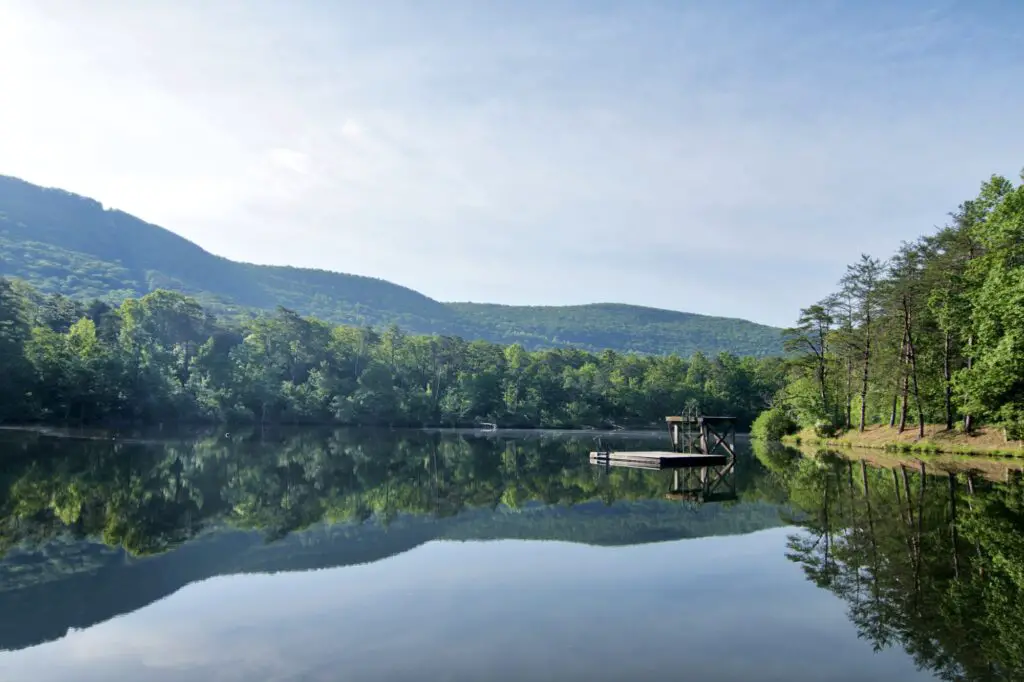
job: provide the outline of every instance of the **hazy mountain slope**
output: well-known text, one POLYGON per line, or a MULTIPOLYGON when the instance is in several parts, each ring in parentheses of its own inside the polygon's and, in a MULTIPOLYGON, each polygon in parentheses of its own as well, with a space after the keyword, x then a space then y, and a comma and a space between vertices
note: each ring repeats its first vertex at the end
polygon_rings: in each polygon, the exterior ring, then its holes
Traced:
POLYGON ((708 353, 726 350, 742 355, 762 355, 778 353, 781 342, 779 329, 739 319, 716 317, 629 305, 605 303, 565 307, 507 306, 490 304, 456 303, 449 305, 480 326, 491 329, 502 338, 530 345, 547 342, 577 346, 591 350, 612 349, 662 354, 674 352, 685 356, 697 351, 708 353))
POLYGON ((96 201, 61 190, 43 188, 15 178, 0 176, 0 276, 22 278, 43 290, 79 298, 100 298, 115 301, 163 288, 186 292, 220 311, 275 308, 278 304, 337 323, 383 325, 396 322, 408 331, 457 335, 500 342, 519 342, 531 348, 574 345, 590 349, 689 354, 698 349, 710 354, 725 350, 746 355, 774 354, 781 351, 778 330, 744 321, 613 304, 569 307, 513 307, 478 304, 443 304, 413 290, 378 279, 311 269, 244 264, 218 257, 170 231, 116 210, 108 210, 96 201))
POLYGON ((269 310, 281 304, 334 322, 384 324, 395 321, 418 331, 464 332, 454 312, 442 304, 409 289, 382 280, 316 270, 237 263, 211 254, 193 243, 165 229, 116 210, 106 210, 98 202, 60 190, 44 189, 13 178, 0 177, 0 274, 21 277, 47 291, 76 296, 112 298, 141 295, 158 288, 175 289, 210 301, 269 310))

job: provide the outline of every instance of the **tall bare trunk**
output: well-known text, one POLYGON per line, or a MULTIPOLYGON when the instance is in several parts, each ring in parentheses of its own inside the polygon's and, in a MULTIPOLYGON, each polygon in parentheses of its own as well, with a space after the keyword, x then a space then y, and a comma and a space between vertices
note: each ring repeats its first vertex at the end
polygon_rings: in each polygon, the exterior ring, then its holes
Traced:
POLYGON ((900 418, 898 426, 898 433, 905 432, 908 415, 909 399, 908 401, 910 378, 908 373, 905 368, 902 373, 901 401, 900 418))
POLYGON ((952 430, 953 424, 952 393, 950 356, 951 352, 951 334, 947 331, 944 336, 943 379, 944 377, 944 398, 945 420, 947 430, 952 430))
POLYGON ((847 355, 847 372, 846 395, 845 422, 845 427, 848 431, 852 426, 852 411, 853 389, 853 361, 852 356, 847 355))
POLYGON ((909 325, 909 314, 908 316, 908 327, 907 331, 908 339, 908 353, 910 361, 910 370, 917 413, 918 429, 919 438, 925 438, 925 427, 923 410, 919 387, 916 359, 916 350, 913 343, 912 332, 909 325))
POLYGON ((865 431, 866 417, 866 403, 868 391, 869 379, 869 371, 871 355, 871 321, 870 314, 868 314, 865 321, 865 347, 863 357, 864 362, 862 379, 859 430, 861 432, 865 431))
MULTIPOLYGON (((973 363, 972 351, 973 341, 973 336, 968 338, 967 345, 968 349, 967 356, 967 368, 969 372, 972 369, 973 363)), ((973 415, 967 413, 964 417, 963 428, 966 433, 971 433, 973 428, 973 415)))
MULTIPOLYGON (((899 405, 899 374, 897 371, 893 383, 893 401, 892 408, 889 412, 889 428, 894 428, 896 425, 896 410, 899 405)), ((906 353, 906 328, 904 325, 903 332, 903 337, 899 343, 899 360, 900 366, 902 369, 903 358, 906 353)))
POLYGON ((898 432, 903 433, 906 427, 908 415, 909 402, 908 398, 909 394, 910 378, 909 366, 911 350, 909 314, 907 310, 905 296, 903 299, 903 307, 904 327, 902 352, 900 360, 902 378, 901 395, 902 405, 898 432))
POLYGON ((829 413, 827 393, 826 382, 826 371, 824 354, 818 359, 818 379, 820 391, 821 404, 826 414, 829 413))

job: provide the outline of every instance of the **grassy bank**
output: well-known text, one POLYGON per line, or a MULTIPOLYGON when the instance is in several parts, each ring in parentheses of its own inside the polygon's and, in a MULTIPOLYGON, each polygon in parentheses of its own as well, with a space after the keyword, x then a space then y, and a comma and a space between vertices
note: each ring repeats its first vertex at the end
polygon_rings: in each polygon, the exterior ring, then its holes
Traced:
POLYGON ((830 438, 822 438, 816 435, 812 429, 805 429, 795 435, 786 437, 782 440, 789 444, 814 444, 835 447, 856 447, 880 449, 897 452, 944 453, 971 455, 981 454, 1003 456, 1024 457, 1024 442, 1006 440, 1002 429, 980 427, 973 434, 966 434, 959 430, 947 430, 944 425, 926 425, 924 439, 920 438, 916 428, 899 433, 897 429, 886 426, 871 425, 862 432, 854 429, 830 438))

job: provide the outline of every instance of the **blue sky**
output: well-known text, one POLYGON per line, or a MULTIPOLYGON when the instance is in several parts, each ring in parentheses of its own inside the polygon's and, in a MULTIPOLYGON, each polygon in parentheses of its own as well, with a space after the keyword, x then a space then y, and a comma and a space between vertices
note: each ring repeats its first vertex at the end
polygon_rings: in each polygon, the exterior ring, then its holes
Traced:
POLYGON ((824 295, 862 250, 881 256, 939 224, 993 172, 1015 177, 1024 163, 1020 124, 1024 110, 1024 2, 643 2, 609 1, 267 2, 252 0, 158 2, 3 0, 0 4, 0 172, 75 191, 167 227, 221 255, 256 262, 318 267, 386 278, 440 299, 545 304, 617 301, 789 324, 801 307, 824 295))

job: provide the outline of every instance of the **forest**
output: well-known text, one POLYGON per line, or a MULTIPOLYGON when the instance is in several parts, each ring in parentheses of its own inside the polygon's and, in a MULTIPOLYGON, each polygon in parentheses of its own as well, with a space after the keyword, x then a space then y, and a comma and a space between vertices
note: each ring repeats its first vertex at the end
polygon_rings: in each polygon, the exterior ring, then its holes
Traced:
POLYGON ((881 424, 901 431, 914 430, 923 438, 928 423, 969 433, 982 423, 1001 429, 1006 439, 1020 439, 1024 431, 1024 186, 993 175, 973 199, 963 202, 952 214, 948 225, 913 242, 906 242, 886 261, 864 255, 848 268, 834 293, 801 310, 796 325, 785 331, 786 347, 795 357, 786 383, 769 414, 776 434, 794 425, 815 429, 820 437, 881 424))
POLYGON ((488 422, 502 427, 621 428, 660 425, 665 415, 694 404, 707 412, 729 411, 747 426, 784 384, 784 359, 695 354, 688 358, 564 349, 528 351, 518 344, 502 345, 450 336, 411 335, 393 325, 388 328, 337 326, 284 309, 249 320, 219 319, 197 301, 179 293, 160 290, 115 306, 99 300, 88 303, 37 291, 21 281, 0 279, 0 370, 6 378, 0 390, 0 423, 138 424, 228 422, 402 426, 475 426, 488 422))

